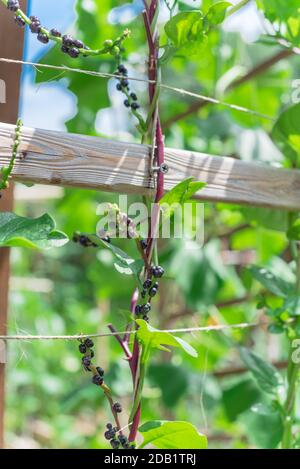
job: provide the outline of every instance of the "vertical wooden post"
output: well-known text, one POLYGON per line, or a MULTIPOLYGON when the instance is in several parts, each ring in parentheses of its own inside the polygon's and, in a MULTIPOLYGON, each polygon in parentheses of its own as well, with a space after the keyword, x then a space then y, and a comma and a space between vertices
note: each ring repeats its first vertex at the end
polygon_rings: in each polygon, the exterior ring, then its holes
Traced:
MULTIPOLYGON (((5 103, 0 103, 0 120, 9 123, 15 123, 18 117, 19 97, 20 77, 21 69, 7 64, 1 63, 0 68, 0 80, 3 80, 5 84, 5 103)), ((16 59, 22 59, 23 53, 23 45, 24 33, 15 25, 12 12, 6 10, 3 4, 0 4, 0 57, 16 59)), ((4 248, 0 248, 0 334, 4 335, 6 333, 8 304, 9 273, 9 249, 4 248)), ((0 448, 4 447, 4 416, 5 394, 5 364, 0 362, 0 448)), ((13 189, 12 185, 10 189, 3 191, 0 201, 0 211, 11 211, 13 206, 13 189)), ((27 2, 26 0, 21 1, 20 3, 23 10, 25 10, 27 2)))

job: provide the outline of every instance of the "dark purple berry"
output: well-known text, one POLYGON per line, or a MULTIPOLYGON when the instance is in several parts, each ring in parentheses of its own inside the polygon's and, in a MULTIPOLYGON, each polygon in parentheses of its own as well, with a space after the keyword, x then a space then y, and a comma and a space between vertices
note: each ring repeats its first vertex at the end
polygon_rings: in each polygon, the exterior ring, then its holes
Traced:
POLYGON ((86 353, 87 348, 86 348, 85 344, 81 343, 79 346, 79 350, 81 354, 82 352, 82 354, 86 353))
POLYGON ((91 349, 90 352, 90 356, 92 359, 95 355, 94 351, 91 349))
POLYGON ((125 107, 130 107, 130 103, 128 99, 127 98, 124 102, 125 107))
POLYGON ((37 16, 31 15, 29 18, 31 21, 32 22, 41 24, 40 20, 37 16))
POLYGON ((122 87, 120 83, 119 82, 116 86, 116 88, 118 91, 122 91, 122 87))
POLYGON ((131 105, 132 110, 136 110, 140 108, 140 106, 137 102, 133 102, 131 105))
POLYGON ((86 338, 84 342, 84 344, 87 346, 85 347, 92 348, 94 346, 94 342, 89 338, 86 338))
POLYGON ((106 431, 104 434, 105 439, 110 440, 111 438, 111 432, 110 431, 106 431))
POLYGON ((103 377, 104 375, 104 370, 100 367, 96 367, 96 369, 100 377, 103 377))
POLYGON ((110 442, 111 445, 113 449, 118 449, 120 445, 120 442, 118 440, 114 439, 113 438, 110 442))
POLYGON ((144 289, 141 293, 141 297, 144 298, 146 297, 147 293, 146 289, 145 291, 144 289))
POLYGON ((85 357, 82 358, 82 362, 85 367, 88 368, 90 366, 91 362, 91 361, 90 357, 85 356, 85 357))
POLYGON ((99 386, 103 384, 103 378, 102 378, 97 374, 98 375, 94 375, 92 379, 93 384, 94 384, 99 386))
POLYGON ((49 36, 48 38, 47 34, 40 32, 37 37, 37 38, 41 43, 46 44, 49 42, 49 36))
POLYGON ((142 305, 142 309, 141 312, 145 315, 149 313, 151 309, 151 307, 150 303, 145 303, 147 304, 142 305))
POLYGON ((29 26, 32 33, 36 34, 40 33, 41 29, 41 26, 39 22, 31 22, 30 26, 29 26))
POLYGON ((15 12, 20 8, 19 1, 17 0, 8 0, 7 4, 7 8, 11 11, 15 12))
POLYGON ((63 44, 68 47, 70 48, 71 47, 74 45, 74 41, 72 37, 73 36, 68 35, 64 35, 62 38, 63 44))
POLYGON ((63 44, 61 47, 61 50, 62 52, 67 54, 69 50, 68 47, 63 44))
POLYGON ((137 99, 138 99, 136 94, 132 92, 130 95, 130 96, 133 101, 137 101, 137 99))
POLYGON ((151 270, 151 272, 155 278, 159 278, 163 276, 164 274, 164 269, 160 266, 153 266, 151 270))
POLYGON ((122 79, 121 81, 121 85, 123 88, 127 88, 129 84, 129 81, 126 79, 122 79))
POLYGON ((152 283, 153 282, 149 279, 146 279, 143 285, 143 287, 146 291, 147 290, 151 287, 152 283))
POLYGON ((106 426, 107 429, 111 430, 113 427, 114 426, 110 423, 109 422, 106 426))
POLYGON ((143 318, 144 321, 149 322, 149 316, 148 315, 144 315, 143 318))
POLYGON ((68 52, 70 57, 73 58, 78 58, 78 57, 80 54, 79 49, 75 47, 71 47, 73 48, 70 48, 68 52))
POLYGON ((23 28, 26 24, 25 20, 22 17, 18 15, 16 16, 15 17, 15 22, 19 27, 23 28))
POLYGON ((118 67, 118 72, 122 74, 127 74, 128 71, 127 71, 126 67, 122 64, 121 63, 118 67))
POLYGON ((113 409, 116 413, 121 413, 122 411, 122 407, 120 403, 116 402, 115 404, 114 402, 113 409))
POLYGON ((142 312, 141 309, 142 308, 141 305, 136 305, 135 310, 135 314, 138 315, 142 312))
POLYGON ((83 49, 84 48, 84 44, 81 40, 75 39, 74 42, 73 41, 75 47, 79 49, 83 49))
POLYGON ((150 297, 154 297, 157 293, 158 289, 157 291, 157 288, 153 287, 149 290, 149 295, 150 297))
POLYGON ((122 434, 118 436, 118 438, 122 446, 126 443, 127 443, 128 440, 126 436, 122 434))
POLYGON ((50 30, 50 34, 55 37, 61 37, 61 33, 55 28, 53 28, 50 30))

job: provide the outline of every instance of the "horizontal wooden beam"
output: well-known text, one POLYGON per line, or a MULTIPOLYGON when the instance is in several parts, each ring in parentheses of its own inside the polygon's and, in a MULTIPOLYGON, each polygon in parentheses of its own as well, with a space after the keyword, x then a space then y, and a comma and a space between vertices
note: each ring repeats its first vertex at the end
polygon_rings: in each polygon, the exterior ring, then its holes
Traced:
MULTIPOLYGON (((13 173, 13 178, 18 181, 78 187, 123 193, 149 194, 154 190, 153 179, 149 174, 149 146, 113 141, 107 139, 60 132, 35 129, 23 127, 20 150, 25 157, 17 160, 13 173)), ((289 210, 300 210, 300 171, 279 169, 261 164, 244 162, 231 158, 173 149, 166 149, 166 161, 169 166, 169 171, 165 178, 165 186, 168 191, 182 180, 192 175, 196 180, 208 183, 206 187, 195 196, 201 200, 242 204, 289 210)), ((15 126, 0 123, 0 167, 9 161, 15 126)))

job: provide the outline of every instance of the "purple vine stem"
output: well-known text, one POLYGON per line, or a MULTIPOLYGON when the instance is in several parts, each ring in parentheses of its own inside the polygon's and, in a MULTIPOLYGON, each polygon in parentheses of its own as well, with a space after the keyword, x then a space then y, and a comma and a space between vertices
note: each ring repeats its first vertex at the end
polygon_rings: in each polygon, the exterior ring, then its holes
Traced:
MULTIPOLYGON (((152 0, 150 5, 144 0, 145 9, 143 12, 143 16, 149 51, 148 61, 149 99, 150 105, 155 97, 158 75, 158 55, 159 51, 158 32, 156 26, 152 32, 152 25, 159 5, 158 0, 152 0)), ((139 371, 140 345, 136 336, 134 339, 132 354, 129 348, 129 334, 125 334, 123 339, 119 334, 116 337, 125 354, 126 358, 128 359, 131 372, 134 389, 134 400, 137 396, 136 393, 139 383, 139 371)), ((155 202, 152 214, 152 227, 149 234, 148 241, 148 246, 146 251, 147 263, 145 260, 145 267, 146 271, 151 262, 152 255, 156 233, 156 229, 158 225, 160 212, 157 205, 164 192, 164 174, 159 171, 157 178, 157 188, 155 198, 155 202)), ((154 118, 155 112, 152 117, 152 125, 156 127, 155 131, 156 145, 155 157, 157 165, 160 166, 164 161, 164 141, 159 114, 156 119, 154 118)), ((129 442, 135 441, 140 421, 141 413, 141 402, 139 402, 136 412, 130 425, 129 442)), ((139 294, 138 289, 135 289, 131 298, 130 311, 134 315, 139 294)), ((108 325, 109 329, 115 333, 114 326, 108 325)), ((131 326, 128 326, 128 332, 131 326)))

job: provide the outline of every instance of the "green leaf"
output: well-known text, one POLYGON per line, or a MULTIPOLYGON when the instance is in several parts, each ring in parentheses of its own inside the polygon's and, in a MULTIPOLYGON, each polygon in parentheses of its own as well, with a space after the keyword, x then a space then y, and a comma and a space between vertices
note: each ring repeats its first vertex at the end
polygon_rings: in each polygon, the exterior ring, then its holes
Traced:
POLYGON ((199 53, 207 45, 208 39, 204 29, 203 16, 202 12, 198 11, 188 11, 186 12, 181 12, 171 18, 165 25, 165 31, 168 37, 171 41, 171 46, 175 46, 181 53, 185 53, 190 55, 199 53))
POLYGON ((205 22, 209 25, 209 27, 217 25, 223 22, 226 17, 226 12, 228 8, 229 7, 233 5, 229 2, 224 1, 220 1, 210 7, 204 18, 205 22))
POLYGON ((271 406, 271 404, 265 405, 267 404, 256 404, 246 413, 240 416, 239 420, 241 420, 245 425, 247 429, 247 436, 252 444, 263 449, 276 448, 281 440, 283 431, 282 418, 279 411, 271 406))
POLYGON ((276 276, 271 272, 265 268, 257 266, 251 265, 249 269, 253 277, 259 282, 270 292, 277 296, 284 298, 291 294, 294 288, 293 284, 284 280, 281 278, 276 276))
POLYGON ((7 212, 2 212, 0 215, 0 247, 23 247, 37 249, 47 249, 53 247, 61 247, 69 241, 67 235, 62 232, 55 229, 55 223, 51 216, 47 214, 45 214, 38 218, 33 219, 19 216, 13 213, 7 212))
POLYGON ((258 401, 260 394, 259 390, 252 379, 248 379, 237 383, 227 388, 223 392, 223 403, 225 410, 227 416, 230 421, 235 421, 240 414, 251 408, 254 403, 258 401), (243 397, 241 400, 241 395, 243 397))
POLYGON ((190 423, 182 421, 172 421, 174 422, 156 420, 145 423, 138 429, 145 439, 139 448, 144 448, 148 443, 160 449, 207 449, 207 440, 206 436, 198 432, 196 428, 190 423))
POLYGON ((266 362, 257 355, 243 347, 239 348, 240 354, 242 360, 253 376, 256 379, 257 383, 262 390, 270 394, 275 394, 278 392, 278 388, 282 385, 282 379, 276 368, 272 365, 266 362))
POLYGON ((188 201, 196 192, 200 190, 206 186, 206 184, 201 182, 195 182, 193 176, 184 180, 179 183, 168 192, 161 198, 159 203, 161 206, 165 203, 164 210, 164 216, 171 216, 174 211, 173 203, 175 207, 175 205, 179 204, 181 205, 188 201), (169 208, 166 208, 168 204, 169 208))
POLYGON ((272 137, 286 157, 292 162, 299 162, 300 154, 300 103, 290 107, 283 112, 282 113, 275 124, 272 131, 272 137))
POLYGON ((195 349, 184 340, 169 333, 154 328, 145 321, 141 319, 137 319, 136 322, 139 326, 137 333, 138 340, 142 343, 145 349, 154 348, 165 351, 169 351, 169 349, 165 347, 166 345, 175 347, 180 348, 193 357, 197 357, 198 355, 195 349))

